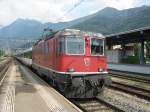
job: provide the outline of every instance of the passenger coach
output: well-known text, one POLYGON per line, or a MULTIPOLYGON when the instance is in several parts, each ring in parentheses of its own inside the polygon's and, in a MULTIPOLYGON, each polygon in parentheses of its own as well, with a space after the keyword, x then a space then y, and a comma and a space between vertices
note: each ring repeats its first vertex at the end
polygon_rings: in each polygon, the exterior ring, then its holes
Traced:
POLYGON ((95 33, 87 32, 83 32, 79 30, 68 29, 64 29, 66 30, 59 31, 52 34, 46 37, 45 39, 41 40, 34 45, 32 53, 32 68, 37 71, 40 75, 41 76, 45 78, 60 90, 66 97, 71 98, 91 98, 95 97, 98 93, 102 92, 105 85, 110 85, 111 81, 111 80, 107 71, 107 59, 105 55, 105 38, 103 35, 95 33))

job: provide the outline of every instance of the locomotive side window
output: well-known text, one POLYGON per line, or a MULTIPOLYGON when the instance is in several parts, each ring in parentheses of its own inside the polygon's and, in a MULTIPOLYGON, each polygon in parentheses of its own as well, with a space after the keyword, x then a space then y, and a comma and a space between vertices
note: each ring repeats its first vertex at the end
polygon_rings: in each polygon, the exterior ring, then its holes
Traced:
POLYGON ((67 54, 84 54, 85 49, 84 45, 85 47, 85 42, 84 38, 79 37, 75 37, 71 36, 73 37, 66 37, 66 42, 67 54))
POLYGON ((65 53, 65 38, 60 38, 59 43, 59 53, 65 53))
POLYGON ((91 38, 91 54, 94 55, 103 55, 104 51, 104 40, 102 39, 91 38))
POLYGON ((44 45, 45 48, 44 49, 46 55, 48 52, 48 47, 49 49, 48 43, 47 41, 44 45))

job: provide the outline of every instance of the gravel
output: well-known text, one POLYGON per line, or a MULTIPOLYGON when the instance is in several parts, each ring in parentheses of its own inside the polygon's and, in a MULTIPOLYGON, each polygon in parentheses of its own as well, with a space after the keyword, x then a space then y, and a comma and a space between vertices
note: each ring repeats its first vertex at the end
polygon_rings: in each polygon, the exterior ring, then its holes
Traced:
POLYGON ((126 112, 150 112, 150 102, 146 100, 138 98, 135 96, 125 93, 115 90, 111 89, 105 88, 105 90, 103 94, 98 96, 100 98, 120 108, 120 109, 125 111, 126 112))

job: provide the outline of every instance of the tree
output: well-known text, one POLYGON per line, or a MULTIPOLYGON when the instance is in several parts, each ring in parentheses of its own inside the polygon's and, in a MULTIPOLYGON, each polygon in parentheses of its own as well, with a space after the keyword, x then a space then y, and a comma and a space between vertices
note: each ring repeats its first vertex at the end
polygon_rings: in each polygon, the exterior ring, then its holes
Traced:
POLYGON ((149 61, 150 59, 150 42, 146 42, 146 46, 145 44, 146 48, 146 57, 149 61))
POLYGON ((139 44, 137 43, 135 44, 134 45, 134 54, 135 56, 139 56, 139 44))
POLYGON ((3 51, 1 49, 0 51, 0 56, 4 55, 3 54, 3 51))

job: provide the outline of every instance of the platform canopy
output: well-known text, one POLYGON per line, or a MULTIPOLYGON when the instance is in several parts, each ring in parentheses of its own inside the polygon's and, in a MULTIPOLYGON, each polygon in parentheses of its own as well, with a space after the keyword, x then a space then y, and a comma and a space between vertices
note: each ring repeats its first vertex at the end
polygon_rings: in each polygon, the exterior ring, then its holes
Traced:
POLYGON ((145 27, 137 29, 124 32, 122 32, 114 34, 106 35, 106 41, 107 45, 118 45, 123 44, 134 43, 138 43, 142 41, 140 40, 149 41, 150 41, 150 25, 149 27, 145 27))

